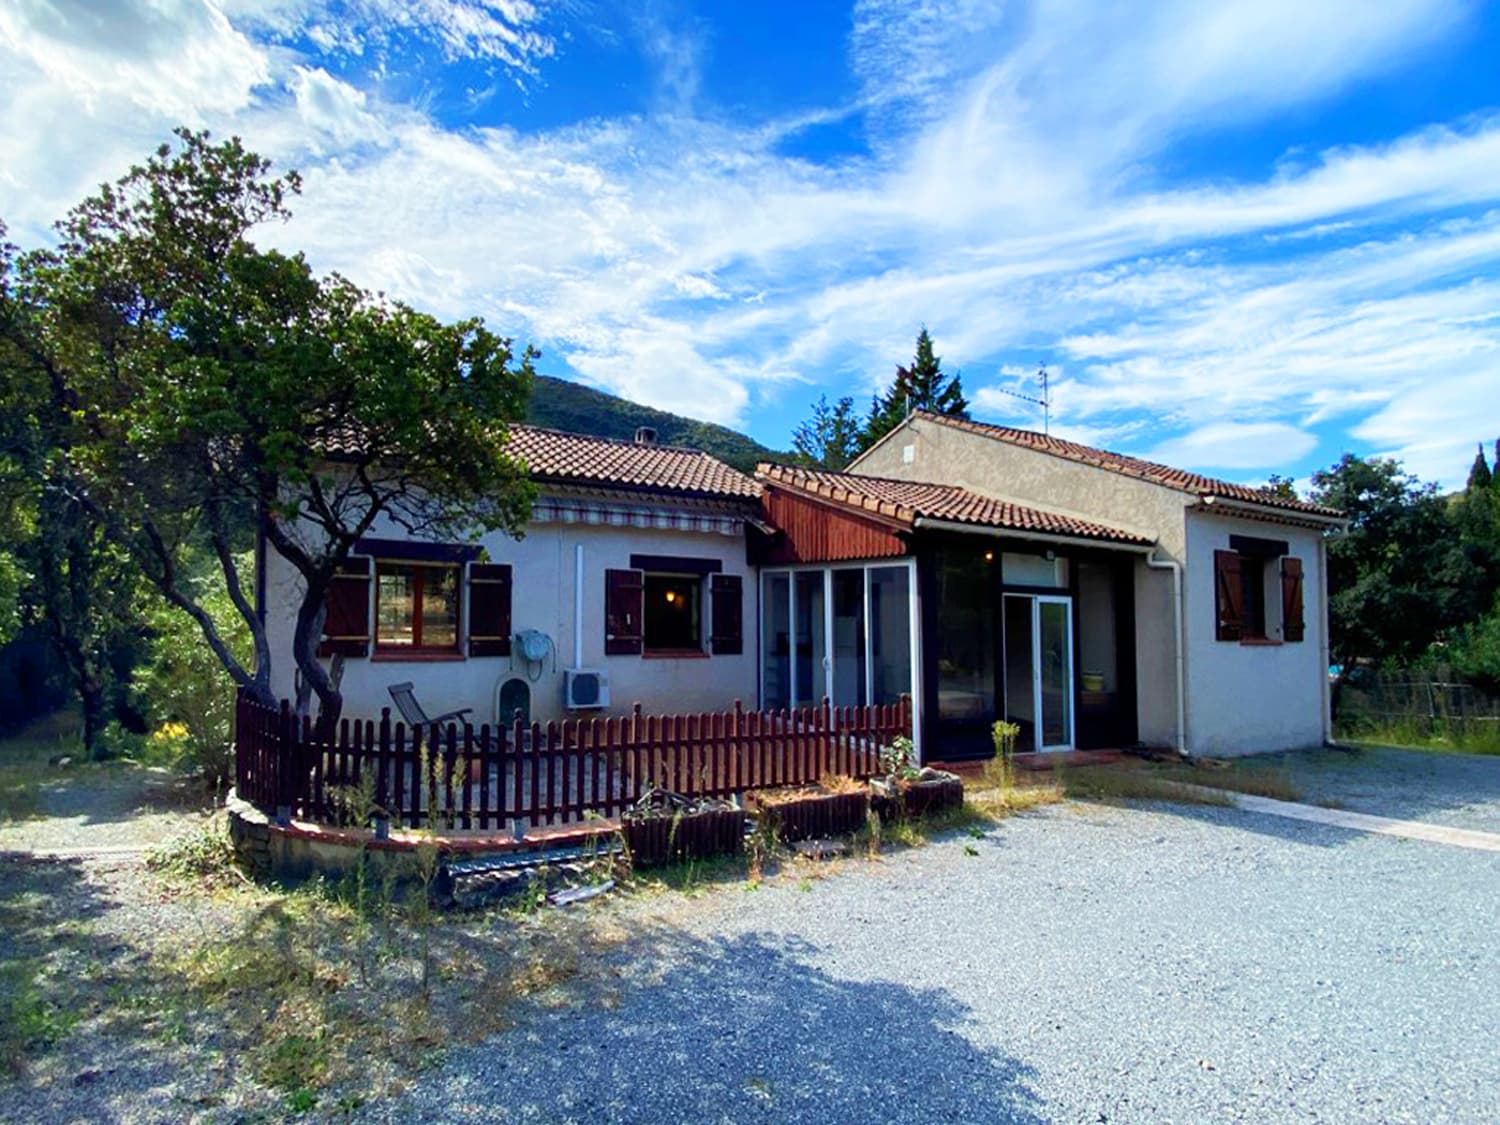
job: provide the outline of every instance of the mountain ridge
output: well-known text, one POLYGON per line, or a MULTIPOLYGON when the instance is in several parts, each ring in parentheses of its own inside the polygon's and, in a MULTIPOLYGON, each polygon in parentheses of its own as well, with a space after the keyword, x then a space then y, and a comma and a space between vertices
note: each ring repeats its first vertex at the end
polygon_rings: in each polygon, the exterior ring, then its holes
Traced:
POLYGON ((787 460, 790 455, 772 450, 744 434, 724 426, 693 419, 656 409, 576 383, 550 376, 537 375, 525 418, 530 424, 601 437, 630 440, 641 427, 653 428, 662 444, 687 446, 704 451, 743 472, 752 473, 758 461, 787 460))

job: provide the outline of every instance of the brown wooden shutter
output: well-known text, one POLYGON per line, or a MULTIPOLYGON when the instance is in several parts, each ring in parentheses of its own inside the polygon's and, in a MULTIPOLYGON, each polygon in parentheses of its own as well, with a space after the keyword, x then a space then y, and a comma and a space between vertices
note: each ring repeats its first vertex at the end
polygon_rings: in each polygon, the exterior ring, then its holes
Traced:
POLYGON ((605 653, 609 655, 641 654, 643 646, 644 579, 642 570, 606 570, 606 620, 605 653))
POLYGON ((469 656, 505 656, 511 653, 512 615, 512 571, 510 565, 473 563, 469 567, 469 656))
POLYGON ((1301 560, 1294 557, 1286 557, 1281 560, 1282 626, 1283 639, 1288 642, 1302 642, 1305 635, 1303 574, 1301 560))
POLYGON ((711 577, 711 597, 712 629, 711 648, 714 655, 738 655, 743 653, 743 584, 740 576, 718 574, 711 577))
POLYGON ((341 564, 330 583, 326 598, 326 611, 322 637, 317 652, 320 657, 339 655, 362 657, 369 655, 370 639, 370 609, 371 559, 367 557, 351 557, 341 564))
POLYGON ((1221 550, 1214 553, 1216 602, 1216 639, 1220 641, 1239 641, 1243 633, 1243 596, 1240 555, 1236 552, 1221 550))

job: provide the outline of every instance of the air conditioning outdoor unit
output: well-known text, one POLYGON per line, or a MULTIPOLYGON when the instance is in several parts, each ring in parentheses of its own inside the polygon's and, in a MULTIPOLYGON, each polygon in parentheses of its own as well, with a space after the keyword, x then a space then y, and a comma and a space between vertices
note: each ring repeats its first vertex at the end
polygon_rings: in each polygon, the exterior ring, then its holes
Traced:
POLYGON ((565 671, 565 699, 567 709, 607 708, 610 704, 608 676, 603 672, 594 670, 571 669, 565 671))

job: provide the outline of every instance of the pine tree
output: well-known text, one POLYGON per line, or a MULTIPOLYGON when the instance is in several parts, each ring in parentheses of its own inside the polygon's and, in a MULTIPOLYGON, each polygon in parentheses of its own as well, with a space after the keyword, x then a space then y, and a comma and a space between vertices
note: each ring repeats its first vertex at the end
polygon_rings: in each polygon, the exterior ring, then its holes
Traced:
POLYGON ((931 336, 924 324, 919 333, 913 362, 910 368, 898 366, 895 380, 888 393, 873 397, 870 413, 861 438, 861 450, 868 449, 897 426, 914 410, 923 410, 968 419, 968 402, 963 394, 959 375, 950 376, 941 370, 941 358, 934 354, 931 336))
MULTIPOLYGON (((1493 479, 1493 475, 1485 457, 1482 443, 1478 449, 1468 478, 1467 491, 1474 492, 1490 488, 1493 479)), ((1500 443, 1497 443, 1497 456, 1500 456, 1500 443)))
POLYGON ((810 466, 833 471, 841 471, 860 450, 861 427, 854 410, 854 400, 844 396, 831 406, 824 395, 814 405, 811 417, 795 428, 793 435, 793 448, 799 459, 810 466))
POLYGON ((906 373, 906 394, 914 408, 967 419, 967 400, 963 394, 960 379, 957 375, 950 378, 940 367, 941 359, 934 354, 932 338, 924 325, 917 338, 915 358, 911 367, 906 373))

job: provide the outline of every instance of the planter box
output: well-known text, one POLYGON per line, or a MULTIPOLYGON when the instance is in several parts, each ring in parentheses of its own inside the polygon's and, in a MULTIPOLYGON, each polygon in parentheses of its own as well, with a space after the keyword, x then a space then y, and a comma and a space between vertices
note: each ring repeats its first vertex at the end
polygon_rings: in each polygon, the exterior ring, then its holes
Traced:
POLYGON ((947 811, 961 806, 964 799, 963 783, 956 775, 946 774, 939 777, 897 783, 894 793, 878 794, 874 800, 875 807, 882 819, 911 818, 947 811))
POLYGON ((743 850, 746 816, 740 809, 688 812, 676 815, 623 816, 621 821, 623 838, 635 865, 650 866, 685 860, 737 853, 743 850))
POLYGON ((745 799, 764 816, 775 818, 779 838, 788 842, 813 838, 846 835, 865 827, 870 801, 869 790, 863 789, 856 792, 841 793, 805 791, 788 794, 750 793, 745 799))

